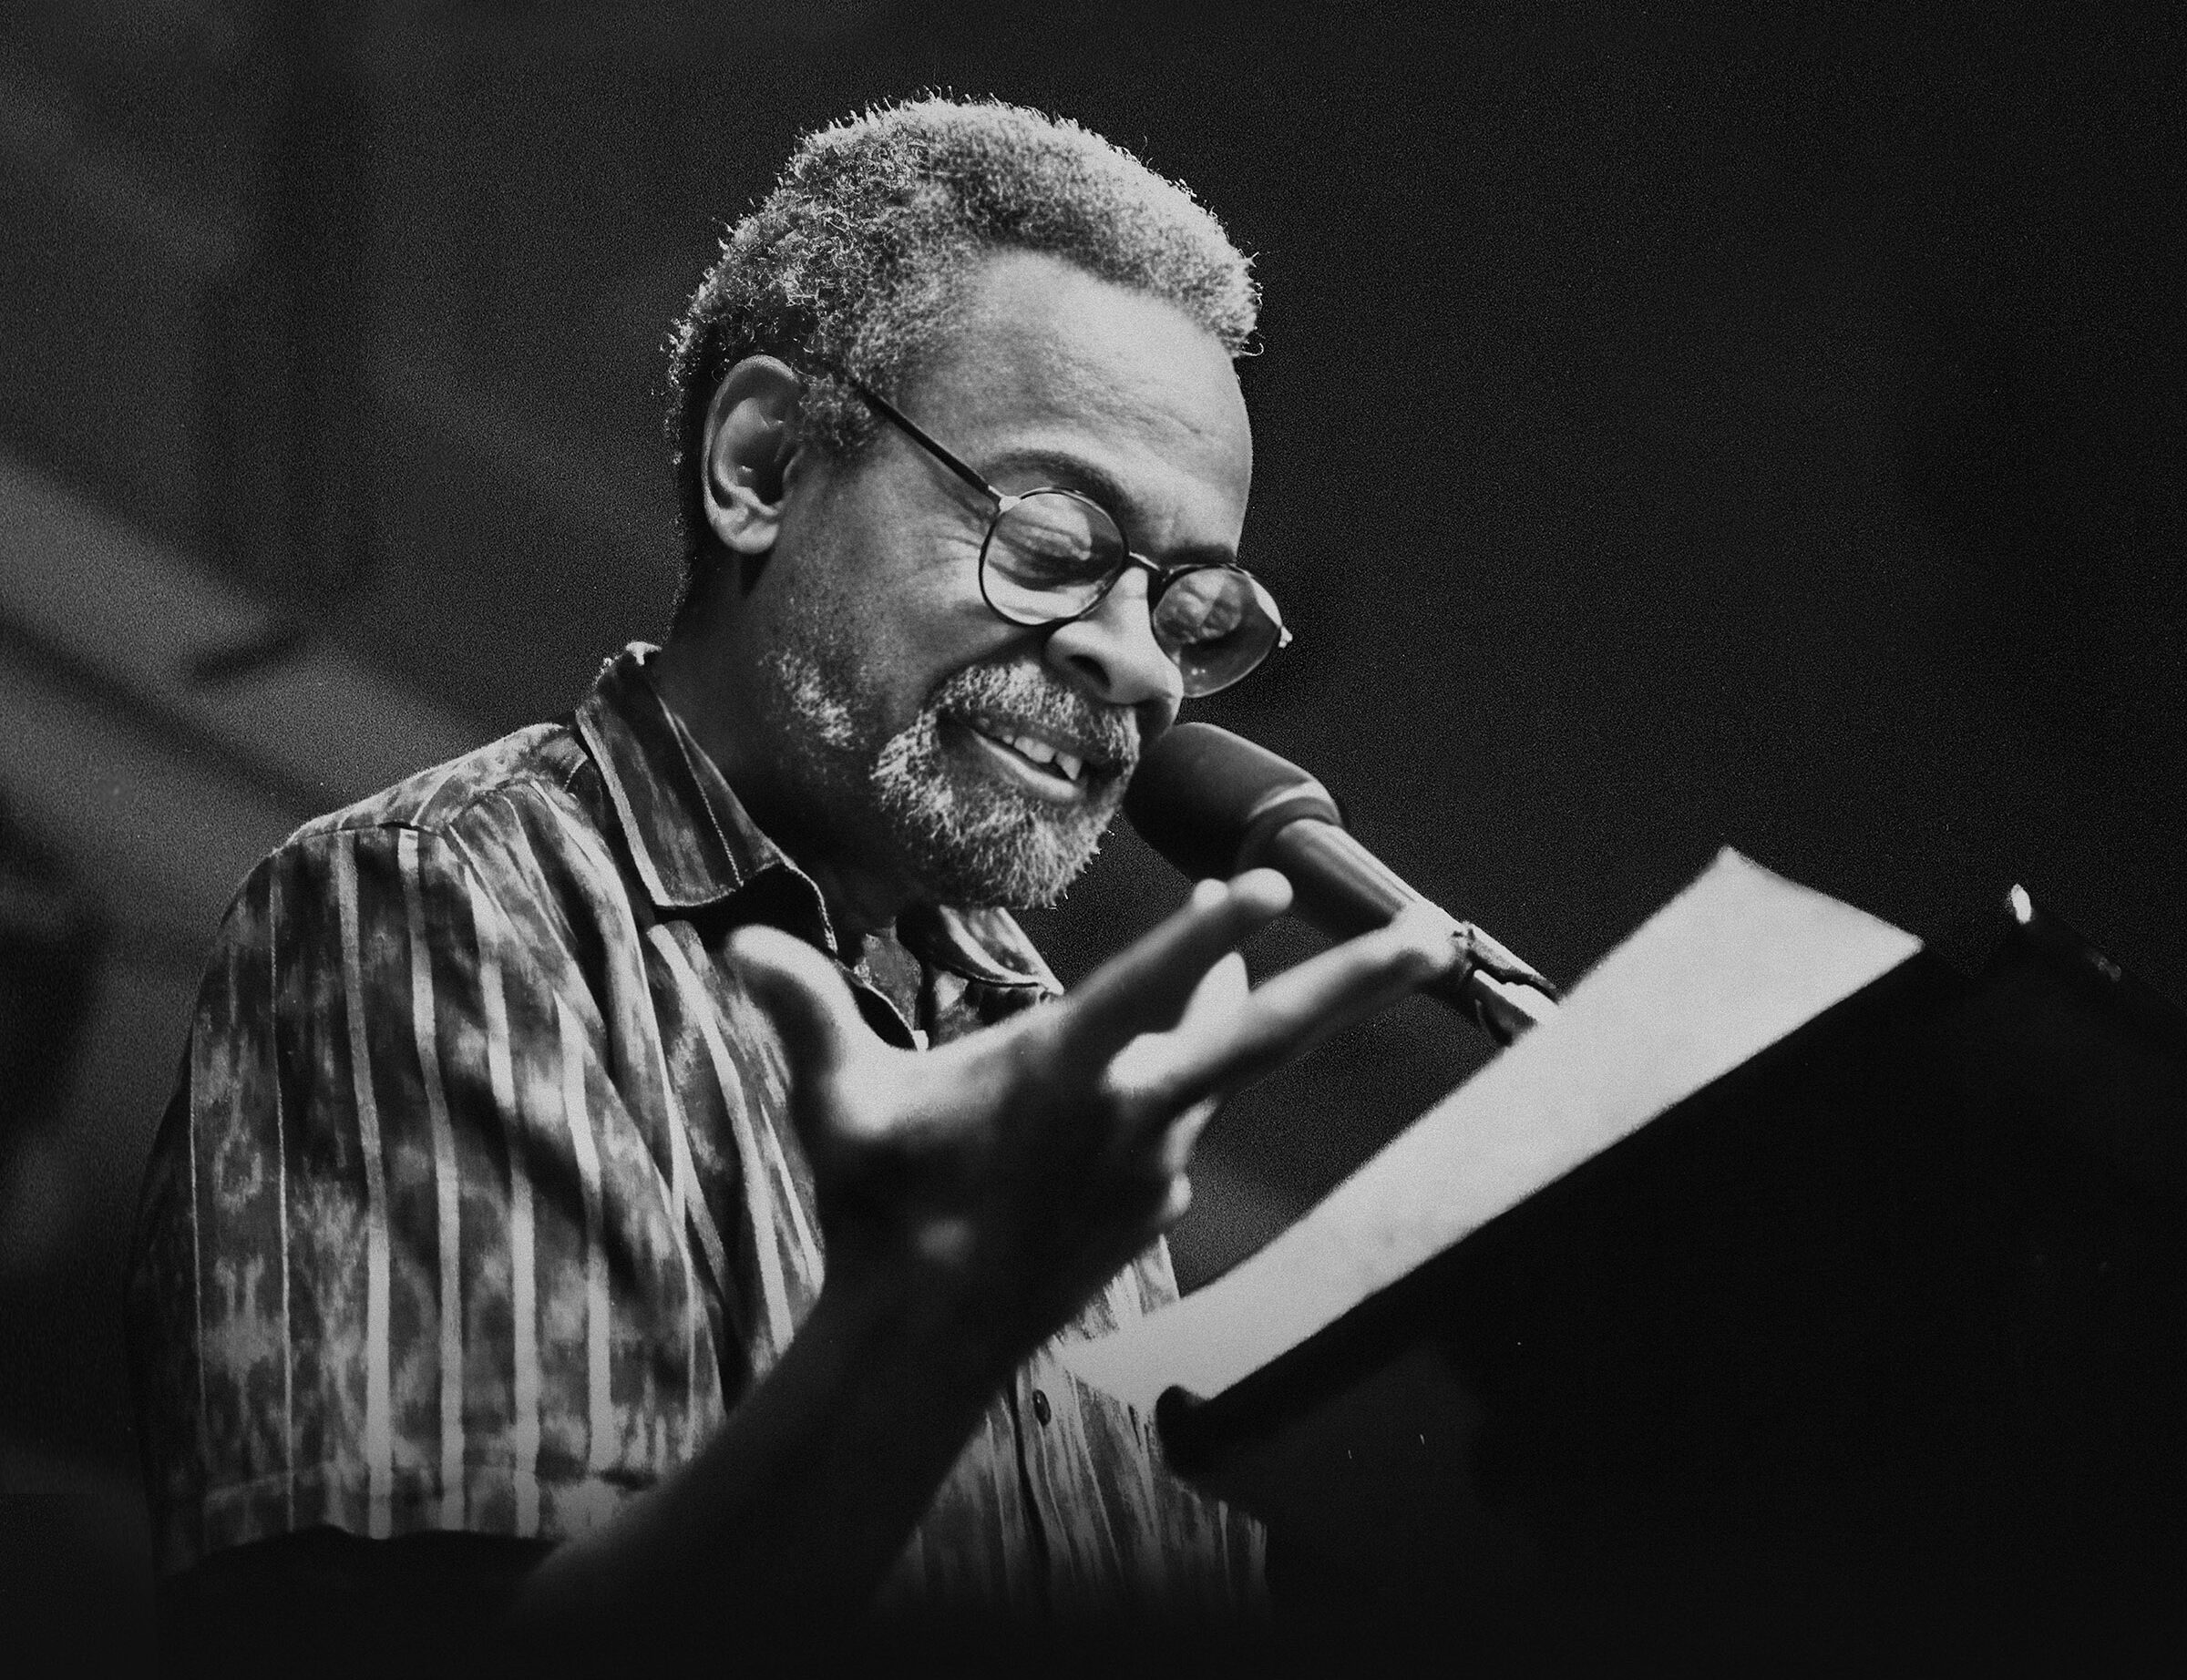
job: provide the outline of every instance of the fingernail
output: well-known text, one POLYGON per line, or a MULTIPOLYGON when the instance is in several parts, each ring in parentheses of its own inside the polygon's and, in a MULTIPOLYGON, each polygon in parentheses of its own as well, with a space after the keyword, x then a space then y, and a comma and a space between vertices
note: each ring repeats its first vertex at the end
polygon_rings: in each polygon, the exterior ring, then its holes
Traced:
POLYGON ((1217 904, 1225 897, 1227 888, 1224 882, 1210 878, 1204 878, 1195 882, 1190 894, 1190 904, 1194 908, 1205 910, 1217 904))

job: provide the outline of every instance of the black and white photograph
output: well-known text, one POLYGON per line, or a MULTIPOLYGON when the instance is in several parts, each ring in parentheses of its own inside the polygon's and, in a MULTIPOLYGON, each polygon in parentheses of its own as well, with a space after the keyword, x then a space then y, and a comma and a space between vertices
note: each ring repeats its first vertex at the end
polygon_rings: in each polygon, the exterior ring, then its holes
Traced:
POLYGON ((2187 1630, 2187 11, 2140 5, 916 5, 892 0, 17 0, 0 15, 0 1636, 16 1674, 2143 1674, 2171 1667, 2187 1630))

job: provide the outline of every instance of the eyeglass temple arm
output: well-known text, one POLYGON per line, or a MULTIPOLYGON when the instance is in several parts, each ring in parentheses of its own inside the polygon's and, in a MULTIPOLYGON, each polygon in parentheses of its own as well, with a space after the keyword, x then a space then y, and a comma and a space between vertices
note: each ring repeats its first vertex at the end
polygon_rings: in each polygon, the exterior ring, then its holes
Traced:
POLYGON ((873 409, 909 435, 966 484, 1000 504, 1010 498, 988 483, 973 469, 931 437, 894 406, 855 377, 845 375, 847 384, 873 409))

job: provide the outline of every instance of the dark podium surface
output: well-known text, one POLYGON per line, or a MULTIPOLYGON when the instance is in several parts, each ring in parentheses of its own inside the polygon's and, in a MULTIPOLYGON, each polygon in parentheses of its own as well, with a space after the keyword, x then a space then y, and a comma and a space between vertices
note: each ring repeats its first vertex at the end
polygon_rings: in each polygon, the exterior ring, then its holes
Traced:
POLYGON ((2018 923, 1977 979, 1920 956, 1492 1224, 1291 1355, 1203 1406, 1163 1410, 1174 1455, 1272 1522, 1271 1581, 1297 1626, 1346 1639, 1430 1638, 1449 1657, 1756 1662, 1784 1668, 2070 1666, 2094 1657, 2167 1667, 2187 1627, 2187 1019, 2037 913, 2018 923), (1383 1460, 1375 1508, 1333 1522, 1329 1509, 1368 1486, 1360 1455, 1383 1460), (1390 1417, 1417 1420, 1417 1442, 1391 1438, 1390 1417))

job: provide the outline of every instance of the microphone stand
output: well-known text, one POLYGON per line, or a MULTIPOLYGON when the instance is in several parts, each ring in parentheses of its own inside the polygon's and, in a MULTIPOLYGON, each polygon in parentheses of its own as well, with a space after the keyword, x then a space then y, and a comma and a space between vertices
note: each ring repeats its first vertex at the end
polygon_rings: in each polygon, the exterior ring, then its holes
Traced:
POLYGON ((1477 927, 1453 917, 1415 891, 1340 825, 1309 816, 1289 821, 1266 836, 1251 861, 1277 868, 1294 883, 1294 912, 1340 940, 1382 927, 1406 907, 1425 904, 1445 921, 1462 953, 1460 964, 1420 989, 1483 1030, 1502 1047, 1556 1011, 1558 994, 1556 986, 1477 927), (1341 895, 1319 884, 1340 878, 1348 889, 1341 895))

